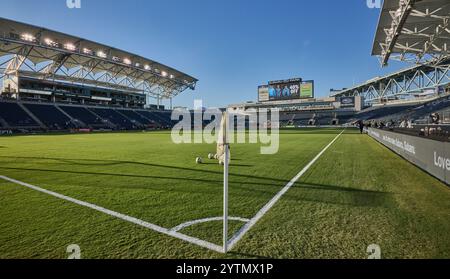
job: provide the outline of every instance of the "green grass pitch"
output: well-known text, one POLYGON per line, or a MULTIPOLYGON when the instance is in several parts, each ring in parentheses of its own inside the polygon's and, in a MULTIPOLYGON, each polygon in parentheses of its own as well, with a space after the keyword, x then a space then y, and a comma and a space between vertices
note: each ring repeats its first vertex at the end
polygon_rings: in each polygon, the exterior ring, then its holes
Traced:
MULTIPOLYGON (((67 258, 66 247, 71 244, 79 244, 83 258, 367 258, 367 245, 374 244, 380 245, 383 258, 450 258, 450 188, 410 164, 367 136, 348 129, 281 199, 242 239, 229 254, 224 255, 63 200, 0 179, 0 258, 67 258)), ((215 146, 206 144, 174 145, 168 132, 148 132, 144 133, 124 133, 0 137, 0 174, 146 221, 169 229, 188 221, 222 216, 222 169, 216 162, 207 159, 207 154, 215 151, 215 146), (205 163, 198 166, 194 159, 201 155, 205 163)), ((279 153, 275 155, 260 155, 259 145, 243 144, 232 144, 232 163, 230 167, 229 202, 229 214, 236 217, 251 218, 332 140, 343 130, 337 129, 307 129, 281 132, 279 153)), ((183 228, 182 233, 221 245, 222 222, 214 221, 183 228)), ((230 220, 230 236, 240 229, 243 223, 230 220)))

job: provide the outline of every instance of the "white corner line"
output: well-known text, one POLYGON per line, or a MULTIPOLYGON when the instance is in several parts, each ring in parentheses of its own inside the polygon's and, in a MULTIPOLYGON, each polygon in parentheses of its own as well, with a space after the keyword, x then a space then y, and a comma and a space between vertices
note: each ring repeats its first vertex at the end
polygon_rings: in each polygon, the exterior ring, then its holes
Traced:
MULTIPOLYGON (((198 224, 216 221, 223 221, 223 216, 219 217, 215 217, 207 218, 186 222, 175 227, 170 230, 170 231, 177 232, 188 227, 198 224)), ((239 217, 229 217, 228 219, 232 221, 237 221, 241 222, 246 223, 250 221, 250 219, 243 218, 239 217)))
POLYGON ((228 244, 229 250, 233 249, 233 248, 252 227, 273 207, 288 190, 301 178, 320 157, 329 149, 340 136, 345 132, 345 128, 341 133, 334 138, 323 150, 302 169, 291 181, 270 200, 265 206, 260 209, 260 211, 234 235, 233 235, 228 244))
POLYGON ((201 247, 209 249, 219 253, 223 253, 223 247, 200 239, 182 234, 151 223, 123 214, 86 202, 79 200, 54 192, 20 181, 4 176, 0 175, 0 179, 29 188, 36 191, 47 194, 60 199, 65 200, 78 205, 86 207, 123 220, 146 228, 181 240, 197 245, 201 247))

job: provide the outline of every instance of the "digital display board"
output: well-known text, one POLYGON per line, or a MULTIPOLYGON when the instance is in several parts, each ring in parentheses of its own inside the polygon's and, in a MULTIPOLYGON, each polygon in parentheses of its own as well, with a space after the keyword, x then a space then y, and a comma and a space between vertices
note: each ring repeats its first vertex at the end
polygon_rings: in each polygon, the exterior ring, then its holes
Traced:
POLYGON ((299 77, 294 79, 274 81, 269 82, 268 85, 263 85, 258 87, 258 101, 260 102, 273 101, 288 100, 305 99, 314 97, 314 81, 303 81, 299 77))
POLYGON ((303 81, 300 86, 300 98, 314 98, 314 81, 303 81))

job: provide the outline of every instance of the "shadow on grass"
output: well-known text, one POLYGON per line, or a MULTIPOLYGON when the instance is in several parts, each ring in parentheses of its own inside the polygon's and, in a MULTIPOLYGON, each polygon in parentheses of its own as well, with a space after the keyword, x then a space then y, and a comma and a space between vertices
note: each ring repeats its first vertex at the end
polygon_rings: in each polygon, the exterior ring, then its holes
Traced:
MULTIPOLYGON (((286 200, 301 202, 303 201, 351 206, 378 207, 387 207, 392 201, 391 194, 393 193, 340 186, 308 183, 298 183, 282 198, 286 200)), ((183 177, 161 176, 126 174, 76 171, 70 170, 56 170, 28 168, 0 167, 0 169, 24 171, 31 171, 55 173, 62 173, 82 175, 107 176, 137 178, 152 179, 171 180, 201 183, 208 184, 214 184, 220 186, 224 182, 220 179, 189 178, 183 177)), ((274 195, 284 187, 285 183, 274 183, 247 181, 236 182, 230 179, 230 189, 237 189, 248 192, 252 194, 259 193, 269 197, 274 195), (264 186, 270 186, 270 189, 264 186)), ((166 189, 173 192, 193 192, 192 188, 185 188, 186 184, 176 189, 159 185, 151 185, 155 188, 162 190, 166 189)), ((194 190, 197 193, 210 193, 209 189, 202 190, 198 188, 194 190)), ((135 187, 131 186, 130 188, 137 188, 148 189, 153 187, 135 187)), ((190 184, 188 186, 198 186, 190 184)))
MULTIPOLYGON (((88 166, 117 166, 126 164, 152 167, 163 168, 186 171, 213 174, 219 175, 223 175, 223 171, 219 171, 200 169, 183 167, 167 165, 148 163, 138 162, 133 161, 111 160, 85 159, 72 159, 58 158, 36 157, 32 157, 0 156, 2 158, 13 159, 16 164, 18 159, 22 159, 27 161, 32 160, 53 160, 55 161, 73 165, 88 166)), ((262 177, 250 175, 238 174, 231 172, 228 174, 231 176, 242 177, 247 178, 273 181, 278 182, 286 183, 290 180, 279 179, 267 177, 262 177)), ((241 164, 233 164, 233 163, 229 166, 252 167, 251 165, 241 164)), ((219 164, 213 163, 203 163, 206 165, 217 165, 219 164)), ((232 159, 236 161, 238 161, 241 159, 232 159)))
MULTIPOLYGON (((87 172, 83 171, 63 170, 37 169, 39 168, 26 168, 4 167, 0 167, 0 169, 8 170, 25 171, 47 172, 52 173, 62 173, 82 175, 107 176, 136 178, 153 179, 175 180, 182 181, 188 181, 202 183, 213 183, 218 185, 222 185, 223 180, 206 179, 198 178, 175 177, 169 176, 156 176, 150 175, 128 174, 109 173, 99 172, 87 172)), ((238 182, 234 183, 230 181, 230 186, 234 184, 236 186, 244 184, 264 186, 275 186, 280 188, 283 186, 280 184, 269 183, 263 182, 238 182)), ((193 186, 192 184, 188 186, 193 186)), ((264 192, 263 190, 259 192, 264 192)))

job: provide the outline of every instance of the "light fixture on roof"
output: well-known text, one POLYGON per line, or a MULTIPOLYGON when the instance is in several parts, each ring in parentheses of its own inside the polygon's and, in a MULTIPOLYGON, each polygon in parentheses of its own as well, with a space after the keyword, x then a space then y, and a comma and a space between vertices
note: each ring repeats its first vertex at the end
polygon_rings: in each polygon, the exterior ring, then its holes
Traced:
POLYGON ((140 67, 140 63, 136 63, 135 65, 136 67, 140 67))
POLYGON ((174 75, 172 73, 169 77, 171 78, 169 79, 173 79, 174 77, 174 75))
POLYGON ((58 45, 58 43, 57 43, 52 40, 48 38, 47 37, 44 41, 46 45, 53 47, 57 47, 58 45))
POLYGON ((161 74, 163 77, 167 77, 168 73, 164 71, 163 70, 161 74))
POLYGON ((146 70, 150 70, 151 69, 149 65, 145 65, 144 68, 146 70))
POLYGON ((68 43, 64 45, 64 48, 70 51, 74 51, 76 50, 76 46, 71 43, 68 43))
POLYGON ((130 59, 126 58, 124 58, 123 61, 125 64, 130 65, 132 64, 130 59))
POLYGON ((21 35, 21 39, 25 41, 33 42, 37 39, 34 36, 28 33, 25 33, 21 35))
POLYGON ((96 55, 101 58, 107 58, 106 52, 105 54, 104 52, 100 50, 100 51, 97 52, 96 55))
POLYGON ((83 48, 83 53, 86 54, 92 55, 93 54, 92 50, 91 50, 87 48, 83 48))

